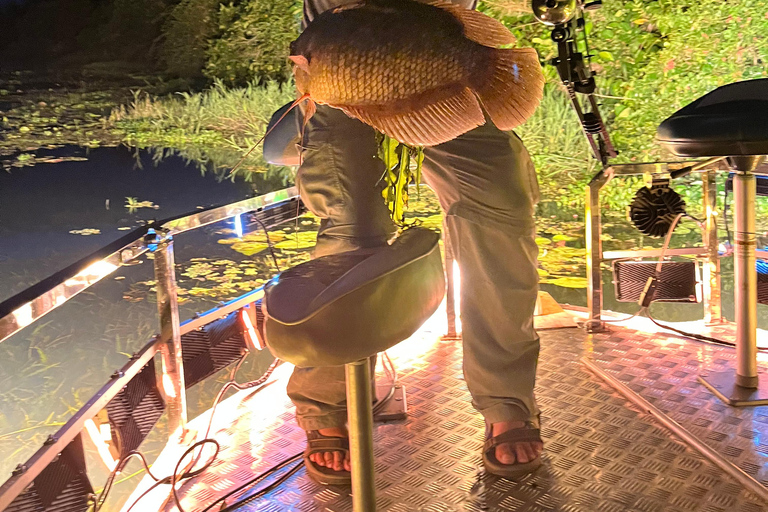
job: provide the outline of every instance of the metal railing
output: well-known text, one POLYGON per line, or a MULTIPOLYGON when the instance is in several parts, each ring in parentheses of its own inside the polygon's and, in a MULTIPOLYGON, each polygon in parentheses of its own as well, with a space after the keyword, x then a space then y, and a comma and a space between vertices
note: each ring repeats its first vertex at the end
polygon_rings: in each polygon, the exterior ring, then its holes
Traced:
POLYGON ((624 251, 602 251, 600 192, 612 179, 619 177, 650 175, 654 177, 669 177, 670 173, 688 167, 691 172, 702 173, 704 224, 702 231, 703 247, 670 249, 665 252, 665 256, 695 256, 704 260, 703 284, 703 299, 706 323, 719 323, 722 319, 720 268, 718 249, 716 202, 716 172, 729 169, 723 160, 700 162, 649 163, 618 165, 610 166, 589 183, 586 193, 586 252, 587 274, 587 297, 590 320, 587 324, 589 330, 597 331, 602 329, 601 313, 603 306, 603 294, 601 264, 606 261, 624 258, 658 257, 662 254, 660 249, 624 251))
POLYGON ((182 323, 179 318, 174 267, 173 236, 247 213, 265 214, 272 226, 296 217, 304 211, 295 186, 264 195, 156 222, 137 229, 0 304, 0 343, 12 336, 124 265, 128 265, 147 251, 153 252, 160 326, 160 331, 121 368, 113 373, 110 380, 54 434, 48 437, 41 448, 24 464, 17 466, 12 475, 0 488, 0 510, 5 510, 80 433, 88 420, 97 415, 148 363, 159 351, 162 356, 162 388, 169 415, 169 429, 172 435, 183 435, 186 423, 186 399, 181 337, 262 298, 263 294, 261 287, 182 323))

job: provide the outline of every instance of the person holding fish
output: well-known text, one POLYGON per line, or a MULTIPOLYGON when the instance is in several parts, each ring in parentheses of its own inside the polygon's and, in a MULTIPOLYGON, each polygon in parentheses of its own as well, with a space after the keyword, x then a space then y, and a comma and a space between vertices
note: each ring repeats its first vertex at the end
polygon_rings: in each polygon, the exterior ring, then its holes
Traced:
MULTIPOLYGON (((417 2, 413 0, 304 0, 303 32, 291 47, 297 90, 311 102, 305 110, 297 184, 305 205, 321 219, 315 255, 320 256, 386 244, 397 232, 382 197, 384 164, 379 160, 375 129, 407 144, 424 146, 423 179, 438 194, 454 256, 461 266, 461 314, 463 329, 464 375, 476 409, 482 414, 487 425, 483 459, 487 471, 511 479, 531 472, 541 465, 542 443, 534 387, 540 342, 532 324, 538 284, 534 213, 539 191, 534 166, 521 140, 511 130, 526 120, 540 103, 544 78, 534 49, 500 48, 515 41, 503 24, 474 10, 475 0, 417 2)), ((345 403, 344 367, 296 368, 287 387, 300 425, 307 433, 308 447, 305 456, 308 475, 322 484, 349 484, 350 468, 345 403)))

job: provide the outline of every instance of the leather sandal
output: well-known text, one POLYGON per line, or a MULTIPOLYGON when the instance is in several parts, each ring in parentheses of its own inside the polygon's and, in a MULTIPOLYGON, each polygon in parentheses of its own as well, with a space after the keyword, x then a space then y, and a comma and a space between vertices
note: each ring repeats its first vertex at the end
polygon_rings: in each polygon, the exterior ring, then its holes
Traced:
POLYGON ((349 438, 325 436, 316 431, 307 431, 307 447, 304 453, 303 458, 307 473, 314 481, 322 485, 351 485, 351 473, 345 470, 337 471, 327 467, 318 465, 309 458, 310 455, 317 453, 338 451, 343 452, 345 457, 349 450, 349 438))
POLYGON ((490 424, 486 423, 485 443, 483 450, 483 462, 487 471, 492 474, 511 479, 518 478, 533 472, 541 466, 542 462, 540 455, 528 462, 524 463, 503 464, 496 458, 495 451, 499 445, 511 443, 512 444, 523 442, 542 442, 539 428, 531 422, 526 422, 524 427, 509 430, 496 436, 491 435, 492 430, 490 424))

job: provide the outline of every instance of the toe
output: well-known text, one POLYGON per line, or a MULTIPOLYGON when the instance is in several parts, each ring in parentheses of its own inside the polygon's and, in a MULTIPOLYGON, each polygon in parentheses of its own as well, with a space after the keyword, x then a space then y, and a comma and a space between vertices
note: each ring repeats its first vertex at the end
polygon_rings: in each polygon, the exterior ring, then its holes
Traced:
POLYGON ((333 465, 333 453, 331 452, 324 452, 323 454, 324 462, 325 462, 324 466, 327 467, 331 468, 333 465))
POLYGON ((534 460, 537 456, 531 443, 524 443, 523 446, 527 455, 528 460, 530 461, 534 460))
POLYGON ((508 444, 502 444, 496 448, 496 457, 498 461, 502 464, 515 464, 516 458, 514 451, 513 452, 508 444))
POLYGON ((515 452, 517 459, 520 463, 527 463, 529 460, 529 458, 524 444, 518 442, 515 446, 515 452))
POLYGON ((333 469, 336 471, 341 471, 343 467, 343 453, 339 451, 335 451, 334 453, 333 451, 333 469))

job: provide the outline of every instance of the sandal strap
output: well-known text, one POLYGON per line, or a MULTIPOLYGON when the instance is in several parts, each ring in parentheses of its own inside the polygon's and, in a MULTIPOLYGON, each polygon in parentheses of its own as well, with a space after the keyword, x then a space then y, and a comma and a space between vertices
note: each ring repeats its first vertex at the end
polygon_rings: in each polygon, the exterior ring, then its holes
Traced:
POLYGON ((307 432, 307 446, 306 455, 317 453, 335 451, 349 452, 349 438, 325 436, 316 431, 307 432))
POLYGON ((512 429, 493 437, 488 438, 485 442, 484 450, 487 451, 493 449, 502 444, 526 442, 542 442, 540 431, 540 429, 529 426, 520 428, 512 429))

